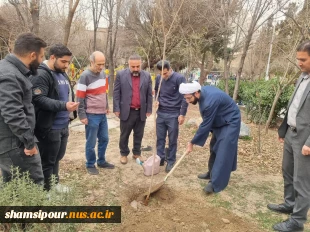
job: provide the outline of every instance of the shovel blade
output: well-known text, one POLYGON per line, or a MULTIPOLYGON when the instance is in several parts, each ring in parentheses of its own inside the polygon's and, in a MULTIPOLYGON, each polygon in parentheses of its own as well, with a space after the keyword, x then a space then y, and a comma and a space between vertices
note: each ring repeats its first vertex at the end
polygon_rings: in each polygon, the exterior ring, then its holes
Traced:
POLYGON ((149 191, 145 192, 138 197, 138 200, 141 201, 145 201, 147 196, 148 196, 150 192, 150 196, 153 193, 157 192, 165 183, 164 181, 162 182, 161 182, 153 186, 152 185, 151 191, 149 191))

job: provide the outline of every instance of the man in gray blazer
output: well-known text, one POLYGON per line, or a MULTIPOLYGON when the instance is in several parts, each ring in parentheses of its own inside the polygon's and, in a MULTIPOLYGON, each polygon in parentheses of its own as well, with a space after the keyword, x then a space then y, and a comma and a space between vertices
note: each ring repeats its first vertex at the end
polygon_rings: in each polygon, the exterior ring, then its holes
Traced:
POLYGON ((133 148, 132 150, 134 159, 139 158, 141 159, 141 144, 143 136, 146 119, 152 112, 152 84, 151 77, 149 73, 141 70, 141 57, 137 55, 132 55, 129 59, 129 68, 121 71, 117 73, 114 86, 113 101, 113 111, 116 116, 120 118, 120 138, 119 145, 121 157, 120 162, 125 165, 128 161, 127 157, 130 152, 128 145, 128 140, 132 130, 133 132, 133 148))
POLYGON ((288 111, 278 131, 280 142, 284 142, 284 150, 283 155, 282 170, 284 181, 284 203, 278 205, 276 204, 268 204, 268 208, 273 211, 287 214, 291 214, 288 220, 274 225, 274 230, 279 231, 303 231, 305 223, 307 219, 307 213, 310 206, 310 77, 310 39, 300 44, 297 49, 297 60, 302 73, 297 82, 296 87, 288 106, 288 111))

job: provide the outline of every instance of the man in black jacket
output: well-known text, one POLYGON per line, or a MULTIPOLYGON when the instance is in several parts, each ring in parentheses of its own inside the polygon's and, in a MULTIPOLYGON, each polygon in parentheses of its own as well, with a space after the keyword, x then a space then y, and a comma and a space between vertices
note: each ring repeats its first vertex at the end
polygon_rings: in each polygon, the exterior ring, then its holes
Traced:
POLYGON ((65 72, 70 63, 72 54, 68 48, 61 44, 56 44, 51 47, 49 51, 49 59, 40 65, 38 71, 38 75, 33 77, 31 81, 33 85, 32 91, 33 93, 33 104, 35 105, 36 113, 36 121, 35 134, 39 141, 38 145, 41 156, 44 179, 44 185, 46 190, 50 190, 51 186, 51 176, 55 175, 57 184, 59 181, 59 161, 64 157, 66 149, 69 134, 68 129, 69 120, 76 118, 76 111, 79 103, 74 103, 74 94, 68 77, 65 72), (71 114, 75 112, 75 116, 71 114))
POLYGON ((11 168, 12 166, 20 168, 21 172, 29 172, 31 180, 32 178, 36 184, 43 184, 43 175, 40 157, 36 145, 36 139, 34 135, 35 121, 35 113, 34 108, 31 102, 32 98, 32 94, 31 89, 32 85, 29 79, 30 75, 35 73, 44 56, 44 50, 46 43, 41 39, 30 33, 26 33, 18 36, 16 40, 13 52, 0 61, 0 140, 0 167, 2 171, 2 175, 5 182, 10 181, 12 177, 11 168))

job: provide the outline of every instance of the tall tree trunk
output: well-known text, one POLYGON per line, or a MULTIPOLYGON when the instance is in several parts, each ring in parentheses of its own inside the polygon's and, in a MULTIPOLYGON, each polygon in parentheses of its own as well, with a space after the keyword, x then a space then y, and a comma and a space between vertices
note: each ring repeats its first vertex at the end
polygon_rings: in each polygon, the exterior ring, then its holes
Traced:
POLYGON ((32 20, 31 32, 37 35, 39 35, 39 15, 40 11, 39 0, 31 0, 30 7, 30 12, 32 20))
POLYGON ((16 1, 12 0, 8 0, 9 3, 14 6, 15 9, 19 19, 20 19, 20 21, 24 28, 28 27, 27 22, 27 21, 19 8, 18 2, 17 4, 16 1))
POLYGON ((261 10, 262 0, 257 0, 253 14, 251 21, 243 48, 241 57, 238 68, 235 86, 233 96, 233 100, 235 100, 236 101, 238 94, 240 82, 240 79, 241 77, 244 64, 247 54, 253 34, 254 34, 256 25, 257 25, 258 19, 262 16, 262 12, 260 12, 261 10))
POLYGON ((94 28, 94 33, 93 37, 94 35, 93 47, 93 51, 96 51, 97 49, 97 28, 94 28))
POLYGON ((100 17, 101 19, 104 4, 103 3, 104 0, 101 0, 101 3, 99 7, 99 0, 91 0, 92 4, 93 23, 94 28, 93 43, 93 51, 96 51, 97 49, 97 33, 99 25, 100 17))
POLYGON ((106 37, 106 42, 104 50, 104 53, 107 57, 108 53, 109 39, 110 33, 109 35, 109 31, 108 30, 106 37))
POLYGON ((227 49, 228 39, 226 35, 225 34, 224 45, 224 73, 225 87, 225 91, 229 96, 229 87, 228 83, 229 77, 228 77, 229 72, 228 65, 228 47, 227 49))
POLYGON ((236 101, 238 94, 240 82, 240 80, 242 73, 243 68, 247 54, 248 48, 249 50, 250 43, 252 39, 252 35, 249 35, 247 38, 243 47, 243 49, 240 61, 238 66, 238 70, 237 73, 235 86, 233 96, 233 100, 236 101))
POLYGON ((114 86, 114 82, 115 76, 114 74, 115 70, 113 58, 111 59, 109 56, 109 96, 112 97, 113 97, 114 86))
POLYGON ((206 78, 205 75, 205 65, 206 55, 207 51, 205 50, 204 50, 202 55, 201 68, 199 81, 200 85, 203 85, 206 78))
POLYGON ((225 91, 228 95, 229 94, 228 75, 229 70, 228 69, 228 49, 229 35, 228 26, 229 28, 228 21, 228 11, 227 9, 229 6, 230 2, 228 2, 227 8, 226 6, 225 1, 221 1, 221 8, 223 12, 224 16, 224 25, 222 25, 224 33, 223 47, 224 63, 224 73, 225 87, 225 91))
POLYGON ((108 31, 109 35, 109 65, 110 81, 109 92, 109 96, 113 96, 114 86, 114 78, 115 60, 115 56, 114 58, 115 53, 115 49, 117 41, 117 37, 119 21, 122 3, 123 0, 116 0, 116 8, 115 23, 113 20, 113 7, 111 7, 111 9, 109 17, 109 27, 108 31))
POLYGON ((113 42, 113 20, 112 13, 113 15, 113 10, 111 10, 111 14, 109 17, 108 37, 109 39, 107 48, 109 53, 109 59, 108 57, 109 63, 109 73, 110 77, 109 90, 109 96, 111 97, 113 96, 114 86, 114 59, 113 42))
POLYGON ((310 1, 308 0, 304 0, 303 9, 302 8, 303 11, 310 10, 310 1))
POLYGON ((225 91, 229 96, 229 87, 228 83, 229 79, 228 75, 229 77, 228 72, 229 72, 228 67, 228 62, 226 58, 224 58, 224 71, 225 87, 225 91))
POLYGON ((72 23, 75 12, 80 0, 75 0, 74 4, 73 1, 74 0, 70 0, 69 3, 69 10, 67 19, 65 24, 65 28, 63 44, 66 46, 68 45, 68 44, 70 33, 72 23))

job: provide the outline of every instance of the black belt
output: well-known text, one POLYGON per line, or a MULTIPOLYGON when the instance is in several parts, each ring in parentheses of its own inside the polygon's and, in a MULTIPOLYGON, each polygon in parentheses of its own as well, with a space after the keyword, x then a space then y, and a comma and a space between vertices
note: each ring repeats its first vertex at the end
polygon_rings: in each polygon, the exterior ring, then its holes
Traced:
POLYGON ((290 130, 294 132, 298 132, 297 131, 296 127, 291 126, 289 125, 290 130))
POLYGON ((140 110, 140 108, 130 108, 131 110, 135 110, 136 111, 140 110))

